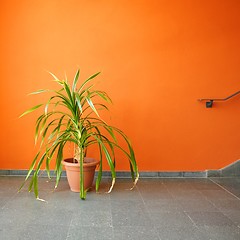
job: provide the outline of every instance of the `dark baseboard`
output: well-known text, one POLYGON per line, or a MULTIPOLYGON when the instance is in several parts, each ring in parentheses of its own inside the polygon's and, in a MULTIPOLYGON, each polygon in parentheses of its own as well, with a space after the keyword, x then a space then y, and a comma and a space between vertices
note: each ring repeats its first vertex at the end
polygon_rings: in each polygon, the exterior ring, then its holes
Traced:
MULTIPOLYGON (((240 177, 240 160, 237 160, 237 161, 221 169, 217 170, 195 171, 142 171, 138 174, 140 174, 140 178, 197 178, 218 177, 240 177)), ((26 176, 28 172, 28 170, 1 170, 0 168, 0 176, 26 176)), ((131 178, 131 175, 129 171, 117 171, 116 174, 118 178, 131 178)), ((106 178, 110 178, 111 176, 111 172, 109 171, 103 171, 102 176, 106 178)), ((41 171, 39 175, 43 177, 47 177, 47 175, 46 171, 41 171)), ((62 177, 66 177, 66 173, 64 170, 62 173, 62 177)), ((54 177, 54 171, 50 171, 50 175, 54 177)), ((97 171, 96 174, 97 176, 97 171)))
POLYGON ((207 170, 207 177, 240 177, 240 160, 238 160, 234 162, 221 169, 217 170, 207 170))

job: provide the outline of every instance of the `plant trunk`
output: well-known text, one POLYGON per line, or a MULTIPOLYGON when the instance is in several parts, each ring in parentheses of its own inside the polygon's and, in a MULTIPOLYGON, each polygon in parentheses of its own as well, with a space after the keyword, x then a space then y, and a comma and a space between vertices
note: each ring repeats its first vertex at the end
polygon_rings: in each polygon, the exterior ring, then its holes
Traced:
POLYGON ((81 199, 85 199, 86 197, 86 191, 84 189, 84 177, 83 173, 84 175, 83 166, 84 158, 83 149, 79 147, 78 149, 80 157, 80 162, 79 160, 80 166, 80 197, 81 199))

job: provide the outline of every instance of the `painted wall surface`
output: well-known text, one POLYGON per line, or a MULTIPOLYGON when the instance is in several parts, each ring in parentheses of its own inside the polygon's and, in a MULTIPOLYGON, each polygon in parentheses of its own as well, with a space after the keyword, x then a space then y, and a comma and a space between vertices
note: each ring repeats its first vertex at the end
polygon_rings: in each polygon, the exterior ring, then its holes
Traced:
MULTIPOLYGON (((102 72, 97 82, 99 88, 108 92, 113 101, 111 122, 124 130, 131 139, 134 146, 140 171, 193 171, 220 168, 237 160, 240 156, 240 95, 224 103, 216 103, 212 109, 206 109, 204 104, 196 100, 203 97, 222 98, 240 90, 240 27, 240 0, 195 0, 155 0, 119 1, 101 0, 95 1, 73 0, 45 0, 41 1, 23 0, 0 0, 0 105, 1 113, 0 124, 1 128, 0 147, 0 169, 28 169, 35 152, 34 143, 34 125, 36 114, 21 119, 17 118, 22 112, 41 101, 41 98, 26 95, 37 89, 54 87, 47 69, 62 78, 66 74, 72 79, 78 67, 82 71, 82 79, 98 71, 102 72)), ((128 162, 119 161, 117 170, 128 170, 128 162)))

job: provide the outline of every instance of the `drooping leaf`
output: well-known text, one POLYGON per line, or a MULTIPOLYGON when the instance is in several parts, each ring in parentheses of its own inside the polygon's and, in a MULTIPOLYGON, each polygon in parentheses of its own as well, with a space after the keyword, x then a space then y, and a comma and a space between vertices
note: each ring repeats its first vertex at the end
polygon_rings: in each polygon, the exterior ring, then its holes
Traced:
POLYGON ((38 177, 37 172, 35 172, 33 178, 34 192, 36 198, 40 197, 38 195, 38 177))
POLYGON ((56 165, 55 169, 56 175, 56 181, 55 188, 57 188, 62 172, 62 166, 61 162, 63 158, 63 149, 65 144, 63 143, 65 142, 63 142, 59 144, 59 146, 56 159, 56 165))
POLYGON ((35 157, 31 164, 31 165, 28 171, 27 176, 26 176, 24 181, 22 185, 20 186, 19 191, 20 191, 25 184, 31 174, 32 173, 37 160, 40 153, 41 152, 38 152, 35 157))
POLYGON ((94 112, 98 117, 100 117, 92 101, 88 96, 86 99, 89 105, 94 112))
POLYGON ((107 102, 109 103, 113 103, 112 102, 111 98, 107 95, 108 94, 102 91, 95 91, 95 93, 107 102))

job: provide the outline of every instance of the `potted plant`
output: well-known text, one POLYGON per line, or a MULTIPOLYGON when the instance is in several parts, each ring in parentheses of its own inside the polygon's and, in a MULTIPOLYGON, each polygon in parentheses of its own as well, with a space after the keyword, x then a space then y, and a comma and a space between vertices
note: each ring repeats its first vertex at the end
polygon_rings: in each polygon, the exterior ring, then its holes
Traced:
POLYGON ((93 79, 99 75, 100 71, 86 79, 78 88, 79 74, 78 69, 71 84, 66 79, 62 80, 58 79, 54 74, 50 73, 54 79, 55 82, 59 85, 59 89, 55 90, 42 89, 30 94, 39 94, 47 92, 51 93, 50 98, 43 104, 39 104, 24 112, 21 117, 38 109, 43 107, 43 111, 36 120, 35 131, 35 143, 40 140, 39 150, 35 156, 29 169, 28 173, 22 186, 24 185, 28 178, 32 177, 29 186, 29 192, 33 189, 36 197, 38 198, 38 177, 41 168, 45 167, 48 176, 50 179, 50 162, 55 158, 55 164, 56 182, 55 187, 57 187, 62 174, 62 163, 66 165, 66 162, 77 166, 78 172, 80 189, 79 190, 81 199, 85 199, 89 185, 84 184, 86 181, 84 167, 90 162, 94 169, 98 163, 99 168, 96 180, 96 191, 98 191, 101 182, 102 174, 102 165, 104 158, 110 167, 112 178, 112 183, 109 192, 113 189, 116 177, 115 162, 115 149, 122 151, 129 161, 132 178, 135 186, 138 180, 139 176, 137 164, 135 159, 134 152, 129 139, 121 130, 108 124, 100 117, 99 112, 102 110, 108 110, 107 104, 112 102, 110 98, 105 91, 94 90, 93 79), (92 145, 96 145, 99 153, 99 161, 93 161, 86 157, 88 147, 92 145), (68 143, 73 143, 75 152, 73 157, 63 162, 63 153, 68 143), (127 150, 118 144, 117 137, 122 138, 126 144, 127 150))

